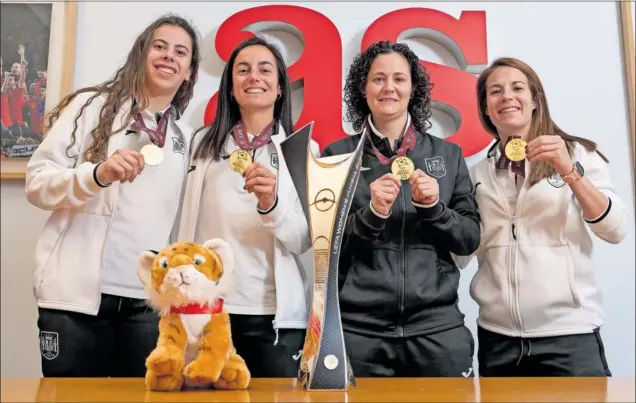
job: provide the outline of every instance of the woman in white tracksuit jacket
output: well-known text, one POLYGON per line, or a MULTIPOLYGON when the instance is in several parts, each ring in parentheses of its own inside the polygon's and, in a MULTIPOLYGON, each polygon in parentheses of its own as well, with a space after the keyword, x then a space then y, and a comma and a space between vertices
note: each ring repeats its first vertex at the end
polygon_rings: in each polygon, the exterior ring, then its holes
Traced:
POLYGON ((192 131, 181 116, 192 97, 199 65, 199 35, 187 20, 175 15, 167 15, 159 18, 145 28, 136 39, 123 66, 107 81, 92 87, 79 89, 66 97, 51 113, 52 126, 27 165, 25 191, 28 202, 52 213, 39 237, 35 251, 34 294, 37 302, 42 370, 44 377, 143 377, 146 371, 145 360, 157 343, 159 315, 150 308, 136 270, 139 254, 148 249, 158 250, 168 245, 175 226, 188 168, 188 146, 192 131), (160 164, 153 163, 144 152, 150 148, 163 154, 160 164))
POLYGON ((283 58, 277 49, 260 38, 254 36, 238 45, 229 58, 221 79, 216 115, 212 124, 198 131, 192 141, 192 158, 182 210, 179 239, 201 241, 218 237, 228 242, 237 255, 233 291, 225 300, 225 307, 229 311, 233 340, 237 351, 245 360, 253 377, 296 377, 309 314, 309 286, 313 279, 312 265, 304 269, 297 257, 311 247, 308 224, 279 145, 293 130, 290 86, 283 58))
POLYGON ((478 331, 479 350, 478 354, 480 376, 611 376, 599 331, 603 318, 599 292, 591 259, 593 246, 591 234, 613 244, 619 243, 625 236, 628 224, 625 207, 613 190, 605 159, 592 141, 566 134, 551 119, 544 90, 536 73, 524 62, 509 57, 494 61, 479 77, 477 91, 480 116, 483 125, 497 140, 486 158, 471 168, 471 177, 476 187, 476 196, 481 218, 481 244, 477 252, 478 270, 470 285, 470 293, 479 306, 478 331), (516 163, 515 153, 523 157, 525 151, 525 158, 516 163))

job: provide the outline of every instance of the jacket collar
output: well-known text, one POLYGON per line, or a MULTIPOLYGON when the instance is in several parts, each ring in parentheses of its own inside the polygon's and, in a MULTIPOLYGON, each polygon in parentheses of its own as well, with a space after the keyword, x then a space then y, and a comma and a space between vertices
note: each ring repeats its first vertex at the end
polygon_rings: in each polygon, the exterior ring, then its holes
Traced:
MULTIPOLYGON (((278 146, 287 136, 285 131, 281 124, 277 121, 275 124, 274 131, 271 137, 271 142, 278 146)), ((204 130, 198 130, 195 134, 191 142, 191 154, 195 151, 199 144, 206 131, 204 130)), ((225 142, 224 150, 229 154, 230 153, 238 148, 234 141, 232 137, 232 133, 228 133, 228 136, 225 142)))
MULTIPOLYGON (((182 114, 178 107, 172 102, 162 113, 164 113, 169 110, 172 115, 172 120, 181 132, 181 134, 185 140, 190 140, 187 138, 189 130, 186 122, 181 119, 182 114)), ((127 118, 128 114, 136 104, 136 100, 129 99, 122 107, 120 111, 122 112, 121 120, 122 124, 125 123, 125 119, 127 118)))
MULTIPOLYGON (((163 111, 160 113, 164 113, 169 110, 173 117, 175 122, 180 120, 182 115, 181 111, 179 109, 174 102, 171 102, 167 108, 163 111)), ((129 108, 122 108, 125 110, 130 110, 135 106, 137 105, 137 101, 133 100, 131 103, 129 100, 129 108)))
MULTIPOLYGON (((401 144, 407 129, 411 123, 412 120, 410 114, 407 114, 407 121, 402 135, 396 140, 396 148, 392 150, 388 138, 381 133, 373 124, 371 120, 371 115, 367 116, 368 127, 370 128, 370 132, 365 142, 364 149, 364 153, 375 155, 370 143, 371 141, 380 152, 387 156, 393 155, 395 151, 401 144)), ((423 138, 416 129, 416 148, 420 146, 420 140, 423 138)), ((363 125, 363 131, 365 130, 363 125)))
POLYGON ((276 144, 280 144, 287 136, 286 132, 282 126, 279 121, 276 121, 273 133, 271 137, 272 142, 276 144))
MULTIPOLYGON (((374 125, 372 121, 371 114, 369 114, 367 118, 367 121, 373 135, 378 138, 382 139, 386 138, 374 125)), ((405 127, 401 136, 400 135, 400 140, 404 135, 411 122, 411 118, 410 113, 407 113, 407 121, 405 127)))
MULTIPOLYGON (((273 132, 271 136, 271 142, 276 143, 274 144, 279 144, 286 138, 286 134, 284 129, 277 120, 274 125, 273 132)), ((232 150, 238 149, 238 147, 233 140, 233 136, 231 132, 228 135, 226 142, 226 147, 229 145, 232 150)), ((247 135, 250 136, 250 141, 253 137, 253 135, 247 135)))
POLYGON ((496 139, 492 146, 488 149, 487 154, 487 158, 495 158, 495 160, 499 158, 500 152, 499 148, 500 140, 501 139, 497 138, 496 139))

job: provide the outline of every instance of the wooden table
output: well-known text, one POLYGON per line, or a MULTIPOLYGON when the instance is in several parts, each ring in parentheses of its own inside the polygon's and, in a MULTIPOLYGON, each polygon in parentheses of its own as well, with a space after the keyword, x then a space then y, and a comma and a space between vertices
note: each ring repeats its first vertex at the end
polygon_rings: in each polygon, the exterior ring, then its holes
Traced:
POLYGON ((45 401, 50 402, 195 402, 408 402, 635 402, 635 378, 472 378, 358 378, 356 387, 348 391, 321 391, 307 392, 298 389, 294 379, 254 379, 248 391, 188 391, 172 393, 146 391, 143 379, 104 379, 52 378, 40 379, 2 378, 1 402, 45 401))

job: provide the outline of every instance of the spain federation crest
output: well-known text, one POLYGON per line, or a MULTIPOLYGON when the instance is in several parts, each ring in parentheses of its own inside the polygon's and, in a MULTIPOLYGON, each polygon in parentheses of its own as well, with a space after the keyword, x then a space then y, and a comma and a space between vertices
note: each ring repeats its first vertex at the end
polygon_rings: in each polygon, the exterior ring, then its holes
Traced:
POLYGON ((562 178, 558 173, 554 173, 551 177, 547 178, 548 183, 552 185, 553 187, 558 188, 562 187, 566 184, 562 178))
POLYGON ((185 142, 184 142, 179 139, 175 137, 172 137, 173 141, 173 152, 175 153, 179 153, 183 155, 185 155, 186 151, 186 147, 185 142))
POLYGON ((59 353, 59 334, 56 332, 40 331, 40 347, 42 356, 46 359, 51 360, 55 359, 59 353))
POLYGON ((425 159, 426 170, 429 175, 436 178, 440 178, 446 175, 446 171, 444 159, 440 156, 429 158, 425 159))
POLYGON ((278 153, 272 153, 270 159, 270 163, 273 168, 278 169, 279 169, 279 158, 278 153))

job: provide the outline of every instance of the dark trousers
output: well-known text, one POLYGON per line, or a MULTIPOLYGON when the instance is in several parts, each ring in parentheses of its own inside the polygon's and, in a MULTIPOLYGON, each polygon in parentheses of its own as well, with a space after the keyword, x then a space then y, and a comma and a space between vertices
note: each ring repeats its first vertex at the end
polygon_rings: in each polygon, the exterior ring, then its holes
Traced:
POLYGON ((273 325, 274 315, 244 315, 230 314, 231 329, 233 341, 238 354, 244 359, 250 371, 252 377, 297 377, 306 330, 302 329, 278 329, 278 340, 273 325))
POLYGON ((468 328, 464 326, 454 328, 431 334, 399 338, 385 338, 362 335, 345 331, 345 345, 353 371, 355 377, 474 377, 473 368, 474 340, 468 328))
POLYGON ((584 377, 610 377, 611 373, 608 367, 600 333, 597 328, 593 333, 550 337, 524 338, 504 336, 478 327, 478 341, 479 345, 478 358, 480 376, 489 377, 537 377, 546 376, 550 377, 561 376, 584 377))
POLYGON ((100 310, 96 316, 59 310, 39 309, 38 327, 40 331, 40 345, 43 377, 145 377, 145 360, 157 344, 159 315, 142 300, 102 294, 100 310))

